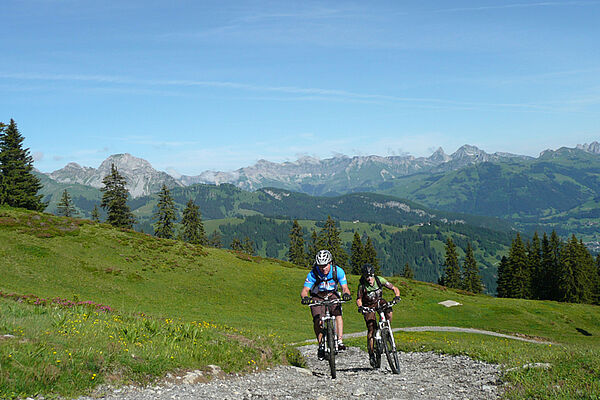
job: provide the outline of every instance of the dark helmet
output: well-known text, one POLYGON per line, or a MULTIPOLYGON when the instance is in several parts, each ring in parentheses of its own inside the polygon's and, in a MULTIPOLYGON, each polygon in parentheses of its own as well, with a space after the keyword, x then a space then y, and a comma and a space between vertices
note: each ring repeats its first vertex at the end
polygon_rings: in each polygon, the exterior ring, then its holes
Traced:
POLYGON ((333 258, 331 252, 327 250, 320 250, 316 255, 315 260, 315 264, 319 266, 327 265, 327 264, 331 263, 333 258))
POLYGON ((362 267, 362 276, 366 278, 369 276, 374 276, 375 273, 375 269, 373 265, 369 264, 364 264, 362 267))

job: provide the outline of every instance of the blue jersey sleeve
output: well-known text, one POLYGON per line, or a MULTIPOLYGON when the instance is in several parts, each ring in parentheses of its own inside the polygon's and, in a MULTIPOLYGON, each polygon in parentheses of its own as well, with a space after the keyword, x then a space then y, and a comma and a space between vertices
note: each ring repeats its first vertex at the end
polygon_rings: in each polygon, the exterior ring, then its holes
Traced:
POLYGON ((307 276, 304 283, 304 287, 312 288, 316 281, 316 277, 314 275, 312 271, 310 271, 307 275, 307 276))
POLYGON ((345 285, 347 284, 347 280, 346 275, 343 269, 338 266, 337 269, 337 275, 338 281, 340 285, 345 285))

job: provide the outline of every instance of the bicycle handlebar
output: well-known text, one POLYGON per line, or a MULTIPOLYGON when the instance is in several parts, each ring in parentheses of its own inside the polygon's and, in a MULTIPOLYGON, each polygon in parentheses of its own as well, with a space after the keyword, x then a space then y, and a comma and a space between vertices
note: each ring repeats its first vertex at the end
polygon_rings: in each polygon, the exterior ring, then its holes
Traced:
POLYGON ((315 306, 325 305, 326 306, 332 305, 345 303, 346 301, 338 299, 334 299, 330 300, 326 300, 318 301, 311 300, 311 303, 308 304, 310 307, 315 306))
POLYGON ((383 306, 378 306, 374 308, 366 307, 363 306, 363 310, 362 313, 365 314, 372 312, 378 312, 387 308, 392 308, 393 306, 397 304, 397 302, 396 301, 392 301, 383 306))

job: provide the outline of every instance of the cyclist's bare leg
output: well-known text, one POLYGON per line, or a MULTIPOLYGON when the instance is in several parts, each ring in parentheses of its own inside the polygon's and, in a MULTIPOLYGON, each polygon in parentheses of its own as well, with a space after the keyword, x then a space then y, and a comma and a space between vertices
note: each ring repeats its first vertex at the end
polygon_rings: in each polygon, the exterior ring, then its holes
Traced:
POLYGON ((367 341, 368 351, 369 353, 373 353, 374 349, 374 332, 376 327, 376 323, 373 319, 373 321, 369 321, 367 324, 367 341))
POLYGON ((319 344, 321 343, 323 338, 322 329, 322 322, 319 316, 313 318, 313 322, 314 322, 313 326, 315 334, 316 337, 319 344))
POLYGON ((342 340, 343 334, 343 321, 342 316, 336 316, 336 328, 337 332, 338 340, 342 340))

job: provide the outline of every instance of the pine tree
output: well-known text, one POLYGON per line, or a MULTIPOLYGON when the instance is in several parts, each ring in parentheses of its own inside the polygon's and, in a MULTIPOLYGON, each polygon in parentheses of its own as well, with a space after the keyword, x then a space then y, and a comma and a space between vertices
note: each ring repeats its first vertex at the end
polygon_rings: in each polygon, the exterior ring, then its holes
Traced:
POLYGON ((563 243, 556 232, 553 230, 550 237, 549 244, 549 255, 550 263, 548 266, 548 280, 550 292, 549 293, 549 299, 552 300, 560 301, 561 295, 559 288, 559 283, 561 271, 560 260, 561 256, 560 256, 563 243))
POLYGON ((414 273, 410 266, 408 262, 407 262, 404 267, 403 273, 402 276, 408 279, 414 279, 414 273))
POLYGON ((357 275, 361 274, 362 265, 366 262, 364 262, 364 251, 362 242, 359 234, 356 231, 354 234, 353 241, 351 247, 351 254, 350 259, 351 273, 357 275))
POLYGON ((313 264, 317 253, 319 251, 318 244, 318 236, 315 230, 312 230, 310 244, 309 242, 307 253, 308 265, 312 267, 313 264))
POLYGON ((288 256, 288 260, 294 264, 300 266, 305 266, 307 257, 305 252, 304 239, 304 234, 303 229, 300 225, 296 219, 293 222, 289 237, 290 240, 288 256))
POLYGON ((57 211, 58 215, 67 217, 71 217, 77 214, 76 210, 71 199, 70 195, 66 189, 64 189, 61 199, 57 206, 57 211))
POLYGON ((530 276, 528 266, 528 261, 525 246, 522 241, 519 233, 517 233, 515 238, 512 243, 509 251, 508 262, 509 279, 508 284, 508 293, 507 297, 516 298, 529 298, 530 276))
POLYGON ((120 175, 114 164, 111 164, 111 171, 103 180, 104 187, 100 189, 103 193, 101 207, 107 210, 107 222, 113 226, 123 228, 132 229, 135 219, 127 203, 128 190, 125 188, 126 182, 122 175, 120 175))
POLYGON ((364 263, 373 265, 375 269, 375 274, 380 274, 380 267, 378 259, 376 250, 370 237, 367 236, 367 240, 364 247, 363 251, 363 255, 364 263))
POLYGON ((249 255, 253 255, 255 254, 255 250, 254 243, 247 235, 242 243, 242 251, 245 253, 249 255))
POLYGON ((529 269, 531 273, 531 286, 530 291, 532 299, 541 299, 544 290, 543 286, 544 272, 542 265, 542 252, 541 243, 537 232, 535 232, 533 236, 531 244, 529 247, 527 255, 528 259, 529 269))
POLYGON ((187 203, 183 213, 181 222, 183 226, 182 240, 194 244, 206 244, 206 239, 204 227, 199 209, 199 207, 190 199, 187 203))
POLYGON ((597 277, 594 260, 583 243, 576 238, 574 234, 561 250, 560 259, 560 271, 558 285, 559 300, 562 301, 576 303, 590 303, 594 301, 594 288, 597 283, 597 277))
POLYGON ((160 238, 165 238, 170 239, 174 237, 174 222, 176 218, 176 212, 174 202, 169 190, 164 183, 160 192, 157 206, 157 210, 154 215, 155 222, 154 227, 155 235, 160 238))
POLYGON ((445 266, 444 274, 442 280, 443 285, 450 288, 459 288, 462 286, 461 282, 460 269, 456 247, 450 236, 448 236, 445 248, 445 260, 443 265, 445 266))
POLYGON ((96 222, 100 222, 100 216, 99 211, 97 205, 94 205, 94 209, 92 210, 91 215, 92 221, 96 222))
POLYGON ((464 289, 473 293, 481 293, 483 290, 482 283, 477 264, 472 247, 470 241, 467 245, 467 248, 463 265, 463 272, 464 276, 463 281, 463 287, 464 289))
POLYGON ((42 195, 38 193, 42 186, 38 178, 32 173, 33 169, 33 159, 29 153, 29 149, 23 149, 22 146, 24 139, 20 133, 14 120, 12 118, 9 124, 0 129, 0 204, 6 204, 13 207, 20 207, 35 211, 43 211, 46 206, 41 200, 42 195))
POLYGON ((219 230, 214 230, 211 234, 208 239, 208 245, 217 248, 221 248, 222 246, 222 239, 221 234, 219 230))
POLYGON ((508 274, 509 274, 508 259, 506 256, 503 256, 498 267, 497 286, 497 297, 505 298, 508 297, 509 291, 508 287, 508 283, 510 278, 508 274))
POLYGON ((324 226, 320 232, 318 243, 319 249, 317 250, 326 249, 332 253, 334 263, 340 267, 345 268, 348 258, 347 254, 342 247, 340 235, 335 222, 329 215, 324 226))

